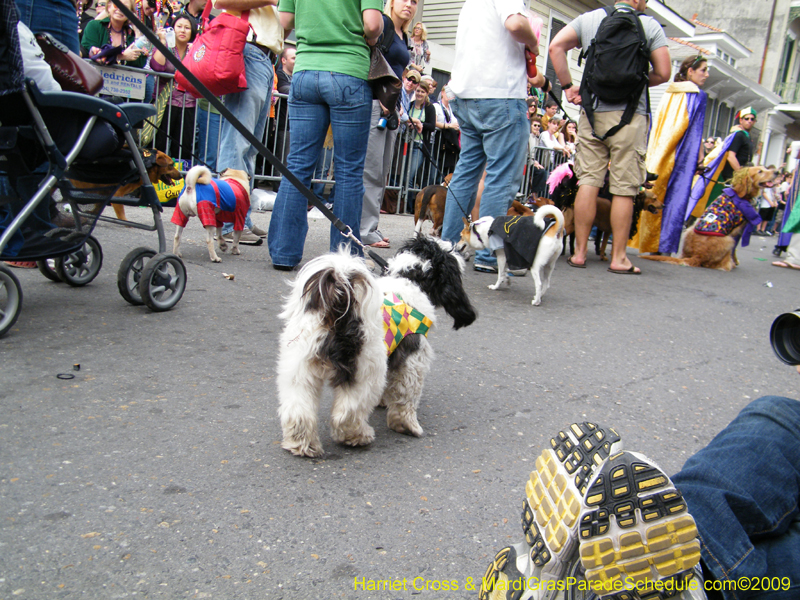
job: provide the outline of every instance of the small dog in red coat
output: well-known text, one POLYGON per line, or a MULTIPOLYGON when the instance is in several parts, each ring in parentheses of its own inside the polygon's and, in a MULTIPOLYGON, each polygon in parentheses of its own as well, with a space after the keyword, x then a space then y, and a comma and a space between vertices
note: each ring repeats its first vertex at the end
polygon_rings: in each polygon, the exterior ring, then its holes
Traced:
POLYGON ((239 242, 245 223, 245 218, 250 206, 249 176, 243 170, 227 169, 222 172, 219 179, 214 179, 209 169, 203 166, 195 166, 187 173, 184 187, 171 220, 176 226, 173 248, 173 253, 181 258, 180 247, 181 236, 190 216, 198 216, 206 231, 206 241, 211 262, 221 262, 221 258, 215 253, 214 238, 215 230, 221 252, 227 251, 227 244, 222 235, 223 223, 232 222, 234 226, 232 255, 240 255, 239 242))

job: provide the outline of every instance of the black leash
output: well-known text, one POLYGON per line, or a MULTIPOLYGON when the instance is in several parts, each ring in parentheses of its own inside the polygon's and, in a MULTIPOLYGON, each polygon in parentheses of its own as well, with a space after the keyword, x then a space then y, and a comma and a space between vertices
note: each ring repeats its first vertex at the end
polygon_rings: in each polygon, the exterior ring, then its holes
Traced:
MULTIPOLYGON (((430 150, 423 141, 421 145, 421 149, 423 157, 436 169, 443 181, 445 177, 443 176, 442 172, 436 164, 432 157, 430 150)), ((462 213, 469 223, 472 223, 471 214, 467 214, 455 194, 447 185, 448 194, 452 194, 454 200, 462 213)))
POLYGON ((273 154, 262 143, 253 133, 243 126, 241 122, 231 113, 229 109, 202 84, 160 40, 156 34, 144 25, 128 7, 120 0, 111 0, 119 9, 162 54, 213 107, 256 149, 258 153, 282 174, 308 201, 322 212, 340 232, 342 236, 352 240, 366 252, 381 268, 385 273, 388 269, 388 263, 379 255, 361 242, 349 226, 345 224, 308 188, 273 154))

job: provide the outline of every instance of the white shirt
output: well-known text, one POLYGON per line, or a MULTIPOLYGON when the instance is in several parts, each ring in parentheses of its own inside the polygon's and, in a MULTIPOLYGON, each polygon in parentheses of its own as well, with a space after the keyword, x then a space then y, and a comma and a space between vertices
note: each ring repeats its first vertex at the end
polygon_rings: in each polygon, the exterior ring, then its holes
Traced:
MULTIPOLYGON (((448 123, 448 121, 445 117, 445 108, 438 102, 433 105, 436 112, 436 123, 448 123)), ((447 114, 449 117, 449 123, 454 123, 458 124, 457 120, 451 109, 447 109, 447 114)))
POLYGON ((449 88, 457 97, 467 99, 505 98, 526 99, 527 78, 523 44, 515 41, 505 27, 506 18, 516 14, 525 14, 525 4, 523 0, 466 0, 459 16, 456 38, 455 58, 449 88))

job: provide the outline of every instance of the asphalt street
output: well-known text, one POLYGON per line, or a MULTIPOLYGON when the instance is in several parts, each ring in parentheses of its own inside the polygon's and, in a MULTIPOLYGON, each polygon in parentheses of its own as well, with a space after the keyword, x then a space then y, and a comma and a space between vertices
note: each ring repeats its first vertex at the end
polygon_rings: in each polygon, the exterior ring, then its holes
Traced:
MULTIPOLYGON (((429 338, 437 354, 419 409, 424 436, 416 439, 387 430, 382 409, 371 415, 377 439, 365 448, 336 445, 323 428, 324 458, 300 459, 281 449, 275 377, 282 300, 292 274, 271 269, 266 246, 243 246, 242 256, 224 255, 222 264, 210 263, 198 221, 193 220, 184 234, 183 253, 188 273, 187 291, 175 309, 161 314, 127 304, 116 290, 117 267, 127 252, 138 246, 156 246, 156 234, 103 224, 95 230, 104 252, 104 267, 95 281, 80 289, 50 282, 35 271, 15 270, 24 291, 22 315, 0 344, 0 598, 164 598, 263 599, 474 598, 488 562, 502 545, 522 541, 519 515, 527 477, 541 448, 562 428, 579 419, 615 426, 629 449, 646 453, 672 475, 754 398, 769 394, 800 398, 800 375, 774 357, 767 334, 776 315, 800 307, 800 273, 771 267, 773 238, 757 238, 738 254, 742 264, 730 274, 633 259, 642 276, 614 275, 593 255, 586 270, 570 268, 561 257, 541 306, 532 307, 533 281, 516 277, 508 290, 490 291, 494 276, 467 270, 464 283, 480 315, 472 326, 455 332, 443 311, 429 338), (57 379, 58 373, 73 373, 73 380, 57 379)), ((382 231, 392 241, 389 257, 414 228, 410 216, 382 216, 382 231)), ((327 251, 329 224, 311 221, 305 260, 327 251)), ((322 405, 323 420, 330 410, 331 395, 327 390, 322 405)), ((145 221, 146 211, 128 208, 129 214, 145 221)), ((266 229, 269 212, 253 216, 266 229)), ((167 208, 164 219, 169 238, 173 230, 167 208)))

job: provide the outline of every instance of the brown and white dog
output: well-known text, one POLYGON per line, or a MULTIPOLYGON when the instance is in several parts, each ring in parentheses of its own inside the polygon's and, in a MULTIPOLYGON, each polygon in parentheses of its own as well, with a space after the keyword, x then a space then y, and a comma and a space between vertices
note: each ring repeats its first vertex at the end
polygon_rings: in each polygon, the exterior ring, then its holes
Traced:
MULTIPOLYGON (((184 176, 174 166, 174 161, 164 152, 156 150, 155 160, 147 169, 149 181, 154 185, 161 182, 167 185, 172 185, 184 176)), ((125 185, 115 192, 114 197, 121 197, 130 195, 142 185, 141 178, 133 182, 125 185)), ((71 179, 71 183, 75 188, 89 190, 99 187, 107 187, 107 184, 90 183, 71 179)), ((115 212, 116 217, 121 220, 126 220, 125 205, 113 203, 111 205, 115 212)), ((149 153, 153 150, 143 149, 145 163, 149 162, 149 153)), ((101 204, 91 211, 95 214, 102 208, 101 204)))
POLYGON ((694 226, 684 233, 680 258, 661 256, 640 256, 640 258, 695 267, 701 267, 729 271, 739 264, 735 253, 736 247, 748 223, 754 226, 761 221, 756 210, 748 203, 759 194, 763 188, 772 186, 775 175, 774 170, 763 167, 746 167, 734 173, 731 186, 725 189, 718 199, 710 204, 694 226), (738 199, 730 195, 731 190, 738 199))
MULTIPOLYGON (((561 211, 553 205, 548 205, 537 210, 533 216, 523 217, 517 216, 495 217, 485 217, 471 223, 464 219, 465 226, 461 234, 461 241, 475 249, 491 249, 497 257, 498 269, 498 278, 495 284, 489 285, 489 289, 498 290, 503 283, 510 285, 507 269, 509 262, 505 250, 506 244, 510 244, 524 262, 530 264, 529 268, 535 284, 535 295, 531 303, 535 306, 540 305, 543 296, 549 287, 551 275, 557 259, 561 252, 564 229, 564 217, 561 211), (556 221, 549 226, 545 221, 545 217, 551 217, 556 221), (539 237, 537 246, 534 240, 537 233, 539 237)), ((511 265, 512 270, 519 269, 521 265, 511 265)))
POLYGON ((227 169, 221 173, 219 179, 213 179, 210 170, 203 166, 195 166, 187 173, 185 186, 172 217, 172 221, 176 226, 172 253, 181 258, 180 247, 181 236, 189 217, 198 216, 206 231, 206 242, 211 262, 221 262, 221 258, 215 253, 214 238, 215 230, 221 252, 227 251, 227 244, 222 235, 223 222, 234 222, 232 255, 240 255, 239 242, 244 226, 244 221, 250 202, 249 176, 243 170, 227 169))
POLYGON ((422 226, 425 221, 432 221, 433 224, 432 235, 437 236, 441 236, 447 193, 447 188, 452 178, 452 173, 447 175, 441 185, 432 185, 424 188, 416 195, 414 219, 416 233, 421 233, 422 226))

